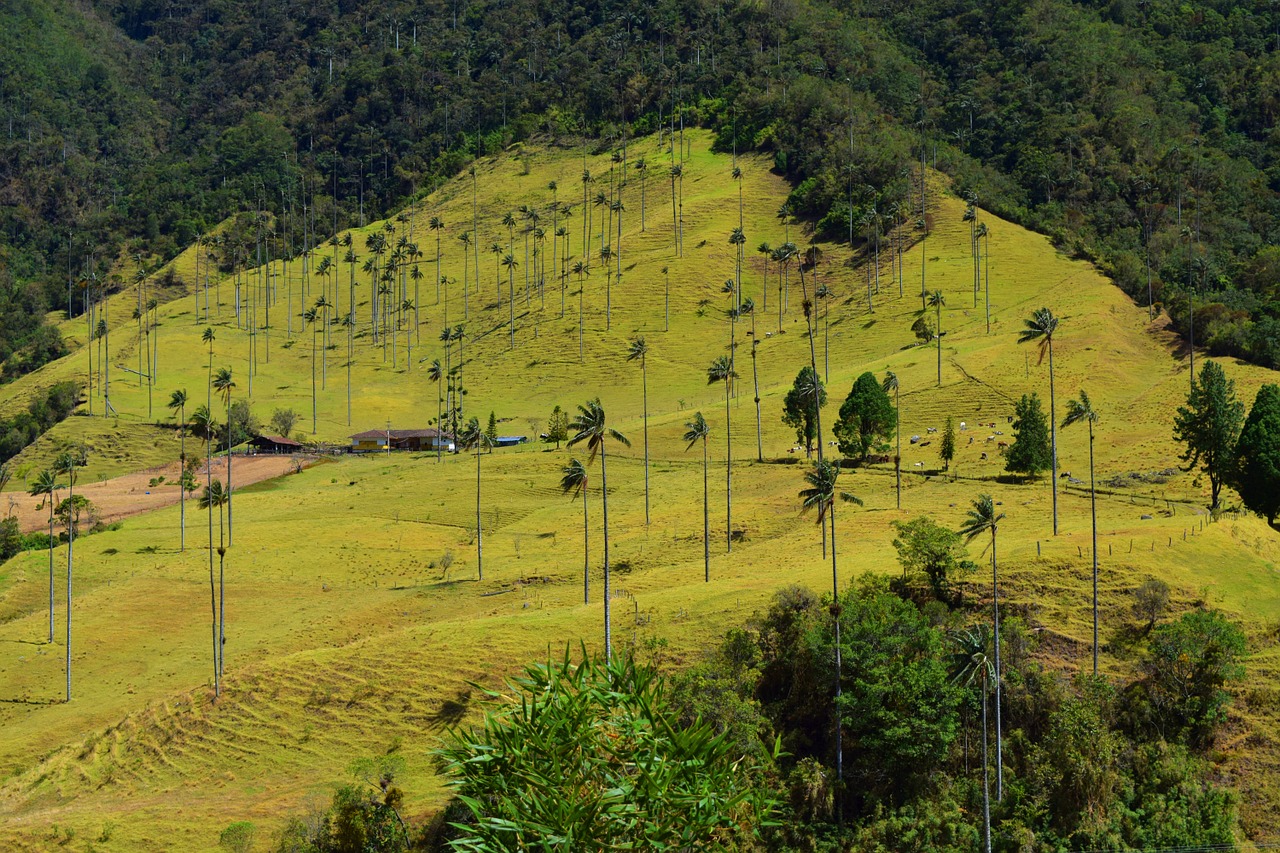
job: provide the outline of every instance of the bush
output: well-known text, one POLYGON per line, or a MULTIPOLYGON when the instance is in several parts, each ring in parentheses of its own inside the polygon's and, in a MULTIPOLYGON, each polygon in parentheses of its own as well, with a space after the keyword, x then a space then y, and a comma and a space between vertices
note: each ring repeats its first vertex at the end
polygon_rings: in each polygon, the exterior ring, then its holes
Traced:
POLYGON ((774 808, 772 797, 756 785, 757 762, 734 751, 731 742, 700 720, 682 724, 656 671, 624 656, 609 662, 587 657, 577 664, 566 654, 562 662, 527 667, 523 676, 507 686, 520 700, 491 708, 478 728, 450 733, 451 742, 436 753, 471 821, 454 822, 462 836, 450 842, 456 850, 543 849, 616 849, 625 844, 637 849, 721 847, 752 839, 774 808))
POLYGON ((1240 629, 1216 611, 1197 611, 1186 614, 1176 621, 1159 627, 1153 632, 1149 645, 1149 654, 1142 667, 1144 678, 1130 688, 1128 718, 1136 729, 1152 732, 1167 740, 1185 743, 1194 748, 1204 748, 1211 743, 1219 726, 1225 720, 1230 698, 1225 686, 1243 676, 1243 666, 1238 662, 1245 650, 1245 637, 1240 629))

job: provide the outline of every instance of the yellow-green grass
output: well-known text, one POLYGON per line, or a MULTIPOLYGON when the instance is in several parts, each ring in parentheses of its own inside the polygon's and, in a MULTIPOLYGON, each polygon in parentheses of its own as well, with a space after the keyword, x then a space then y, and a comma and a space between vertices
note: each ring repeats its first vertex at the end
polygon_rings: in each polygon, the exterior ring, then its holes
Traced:
MULTIPOLYGON (((426 754, 470 679, 492 682, 521 663, 579 640, 600 647, 600 503, 592 492, 592 605, 581 605, 581 509, 555 487, 570 451, 525 446, 484 456, 485 582, 474 584, 474 457, 354 457, 236 495, 236 541, 228 553, 228 694, 211 704, 208 564, 202 515, 189 513, 188 552, 176 555, 177 508, 140 516, 77 547, 75 702, 60 705, 62 641, 46 648, 47 554, 23 554, 0 569, 0 761, 8 778, 0 790, 4 844, 39 847, 55 824, 95 838, 107 820, 116 828, 100 849, 213 849, 220 827, 246 817, 268 830, 343 779, 350 760, 396 747, 407 759, 411 812, 428 814, 445 796, 426 754), (447 549, 458 558, 446 581, 431 566, 447 549)), ((1001 467, 980 417, 1007 434, 1013 398, 1034 388, 1047 398, 1047 366, 1014 342, 1023 318, 1042 303, 1066 318, 1054 347, 1059 408, 1084 383, 1103 415, 1096 449, 1100 476, 1164 470, 1177 464, 1169 427, 1188 377, 1169 337, 1090 267, 1058 256, 1044 239, 990 217, 993 333, 972 306, 967 235, 960 202, 942 196, 926 248, 928 285, 946 292, 943 387, 936 388, 935 350, 910 346, 912 313, 919 305, 920 246, 907 254, 907 298, 899 300, 884 271, 875 316, 866 315, 864 270, 845 266, 848 248, 828 247, 818 275, 833 289, 829 426, 857 374, 892 369, 902 378, 903 431, 934 442, 924 449, 904 443, 904 509, 894 510, 893 477, 885 468, 849 474, 844 486, 866 500, 865 508, 839 508, 840 576, 896 571, 890 522, 923 514, 958 525, 971 498, 987 490, 1003 503, 1000 549, 1005 594, 1045 636, 1045 658, 1069 670, 1086 667, 1089 632, 1089 499, 1078 487, 1060 494, 1061 536, 1051 537, 1048 480, 1025 487, 994 481, 1001 467), (923 473, 937 467, 935 427, 949 414, 972 427, 961 435, 955 481, 923 473)), ((649 181, 647 237, 626 230, 636 266, 615 291, 614 331, 603 333, 603 275, 592 274, 585 364, 579 364, 572 318, 520 325, 514 354, 501 327, 467 349, 468 408, 515 419, 503 432, 530 433, 527 420, 598 394, 634 446, 608 448, 614 585, 631 596, 613 602, 616 641, 664 637, 674 657, 687 661, 790 581, 828 589, 832 578, 810 519, 797 516, 800 465, 744 462, 734 467, 734 526, 747 536, 724 554, 723 388, 706 384, 705 368, 729 343, 719 284, 734 273, 726 237, 738 218, 728 158, 708 155, 706 135, 697 135, 685 182, 686 258, 673 260, 667 182, 649 181), (679 439, 694 408, 712 421, 712 583, 702 583, 701 453, 679 439), (648 337, 653 524, 644 525, 639 367, 623 360, 627 336, 640 331, 648 337), (661 332, 661 266, 672 270, 672 332, 661 332), (706 317, 694 314, 701 298, 712 300, 706 317)), ((1194 507, 1207 490, 1180 473, 1164 485, 1135 488, 1099 500, 1104 639, 1131 623, 1129 591, 1152 575, 1172 584, 1179 609, 1202 599, 1244 621, 1256 649, 1222 752, 1224 775, 1242 791, 1246 828, 1257 838, 1275 838, 1280 764, 1275 656, 1264 649, 1277 628, 1276 538, 1263 522, 1243 517, 1212 524, 1194 507)), ((422 424, 435 414, 435 392, 416 365, 412 377, 386 368, 365 341, 359 355, 355 429, 422 424)), ((481 223, 522 203, 538 204, 550 179, 581 200, 581 152, 534 152, 528 177, 514 156, 482 164, 481 223)), ((809 354, 796 288, 784 329, 760 345, 765 458, 791 461, 795 435, 779 422, 782 395, 809 354)), ((201 393, 206 364, 188 298, 161 309, 161 385, 201 393)), ((309 335, 289 350, 274 349, 255 382, 254 408, 310 409, 309 335)), ((748 247, 783 237, 774 216, 785 187, 757 161, 742 159, 748 247)), ((470 225, 470 186, 459 181, 441 190, 448 274, 461 278, 459 231, 470 225)), ((731 406, 735 459, 756 456, 748 347, 739 346, 739 397, 731 406)), ((342 375, 331 371, 318 436, 339 441, 347 432, 342 375)), ((225 310, 214 365, 231 364, 244 391, 245 335, 227 324, 225 310)), ((1087 436, 1079 426, 1059 434, 1062 469, 1087 480, 1087 436)), ((145 413, 145 394, 126 383, 112 388, 123 430, 145 413)), ((1269 372, 1230 363, 1227 368, 1247 401, 1269 372)), ((430 259, 434 251, 430 202, 418 207, 414 234, 430 259)), ((1130 672, 1134 652, 1120 643, 1102 657, 1107 673, 1130 672)), ((434 357, 440 319, 432 307, 422 351, 434 357)), ((759 297, 759 257, 749 251, 746 292, 759 297)), ((72 364, 58 364, 26 385, 72 375, 72 364)), ((124 335, 113 334, 123 364, 136 358, 124 335)), ((493 286, 492 254, 481 252, 482 280, 493 286)), ((628 219, 638 218, 634 185, 627 190, 628 219)), ((985 594, 982 574, 970 580, 971 595, 985 594)), ((479 313, 500 323, 506 305, 479 313)))

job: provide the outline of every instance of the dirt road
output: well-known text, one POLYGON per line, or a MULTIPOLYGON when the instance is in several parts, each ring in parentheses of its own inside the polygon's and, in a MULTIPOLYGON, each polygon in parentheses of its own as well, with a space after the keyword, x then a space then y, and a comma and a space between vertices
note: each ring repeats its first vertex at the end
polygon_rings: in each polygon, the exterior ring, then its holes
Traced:
MULTIPOLYGON (((84 496, 94 504, 101 521, 107 523, 174 504, 179 501, 178 478, 180 465, 176 461, 170 464, 136 472, 101 482, 77 484, 76 493, 84 496), (164 480, 152 486, 162 476, 164 480)), ((280 455, 259 455, 255 456, 236 456, 232 462, 233 487, 242 487, 290 473, 299 464, 309 466, 317 461, 316 457, 296 457, 280 455)), ((30 497, 19 484, 10 483, 10 490, 0 494, 0 513, 9 513, 17 517, 23 533, 48 529, 48 509, 42 498, 30 497)), ((214 479, 226 481, 226 458, 214 458, 212 474, 214 479)), ((195 474, 201 489, 188 494, 188 500, 196 500, 207 478, 203 461, 195 474)), ((57 493, 59 502, 66 497, 65 478, 59 478, 65 487, 57 493)))

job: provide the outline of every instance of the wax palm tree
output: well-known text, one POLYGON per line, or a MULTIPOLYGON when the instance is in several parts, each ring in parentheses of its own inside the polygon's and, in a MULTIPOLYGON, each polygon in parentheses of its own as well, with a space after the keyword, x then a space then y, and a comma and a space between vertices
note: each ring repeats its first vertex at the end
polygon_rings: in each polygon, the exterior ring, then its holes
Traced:
POLYGON ((303 315, 304 322, 310 324, 313 330, 313 340, 311 373, 313 397, 313 424, 312 435, 316 435, 317 427, 317 375, 316 366, 317 360, 318 332, 319 328, 318 323, 320 314, 317 308, 313 307, 307 309, 303 315))
POLYGON ((639 173, 641 181, 641 233, 645 231, 646 190, 646 180, 648 165, 644 158, 639 158, 632 163, 634 169, 639 173))
POLYGON ((514 272, 519 263, 511 253, 508 253, 503 256, 501 263, 507 269, 508 273, 509 293, 508 291, 510 348, 514 349, 514 272))
POLYGON ((477 580, 483 581, 483 563, 481 509, 481 458, 485 449, 491 449, 494 443, 481 427, 479 421, 476 417, 472 417, 457 437, 458 442, 464 449, 475 450, 477 471, 476 508, 477 580))
POLYGON ((685 423, 686 431, 683 436, 684 440, 688 443, 686 450, 690 449, 701 440, 704 453, 704 581, 709 583, 709 508, 708 469, 709 465, 708 446, 709 427, 701 411, 695 413, 691 421, 685 423))
POLYGON ((639 360, 642 372, 642 402, 644 449, 645 501, 645 509, 646 527, 650 524, 649 454, 649 450, 647 434, 647 355, 649 350, 644 336, 638 336, 630 342, 627 355, 627 361, 639 360))
POLYGON ((1001 671, 998 592, 998 568, 996 548, 998 524, 1005 517, 1004 513, 997 513, 991 495, 980 495, 969 512, 959 532, 969 542, 989 531, 991 539, 990 546, 992 556, 994 660, 997 791, 997 801, 1002 799, 1003 785, 1001 703, 1001 671))
MULTIPOLYGON (((458 239, 461 241, 464 247, 464 277, 463 284, 464 306, 464 320, 469 319, 469 301, 468 278, 468 260, 470 253, 473 237, 472 233, 468 231, 461 234, 458 239)), ((417 316, 415 307, 415 325, 417 322, 417 316)), ((415 293, 415 305, 418 300, 415 293)), ((479 278, 479 272, 477 269, 477 278, 479 278)))
POLYGON ((661 269, 664 279, 664 332, 669 332, 670 300, 669 271, 669 267, 664 265, 661 269))
POLYGON ((588 464, 593 462, 598 453, 601 463, 602 513, 603 517, 604 541, 603 577, 605 652, 606 659, 611 659, 610 581, 606 454, 606 440, 611 439, 629 447, 630 440, 618 431, 607 426, 606 415, 598 397, 578 407, 578 413, 570 424, 576 435, 567 442, 568 447, 585 442, 589 453, 588 464))
POLYGON ((186 430, 185 408, 188 398, 186 390, 182 389, 172 392, 168 407, 172 411, 177 411, 179 416, 180 446, 180 471, 179 475, 180 487, 180 551, 185 551, 185 493, 181 488, 182 475, 186 472, 185 440, 186 430))
POLYGON ((437 287, 436 304, 439 305, 441 296, 439 283, 441 279, 441 232, 445 227, 443 219, 438 216, 431 216, 428 223, 428 228, 435 233, 435 237, 437 245, 436 260, 436 276, 437 287))
POLYGON ((945 298, 940 290, 935 290, 928 296, 927 303, 928 307, 935 307, 936 313, 936 328, 935 335, 937 342, 937 384, 941 388, 941 357, 943 330, 942 332, 940 315, 941 309, 946 303, 945 298))
POLYGON ((838 497, 842 501, 861 506, 862 501, 854 495, 836 490, 841 469, 827 460, 819 460, 803 475, 808 487, 799 492, 802 514, 815 510, 817 514, 816 523, 825 529, 824 522, 830 521, 831 554, 833 578, 833 616, 835 663, 835 748, 838 786, 843 787, 843 767, 842 724, 840 716, 840 708, 842 692, 842 668, 839 611, 839 589, 834 506, 838 497))
POLYGON ((1025 326, 1018 338, 1019 343, 1035 342, 1038 346, 1039 356, 1038 364, 1042 363, 1047 353, 1049 361, 1051 452, 1053 524, 1053 535, 1058 535, 1057 482, 1056 425, 1053 355, 1053 339, 1060 321, 1047 307, 1042 307, 1034 312, 1031 318, 1025 320, 1025 326))
POLYGON ((584 356, 584 308, 585 278, 590 276, 590 266, 584 261, 574 261, 572 272, 578 277, 579 285, 579 350, 580 362, 584 356))
POLYGON ((439 436, 437 440, 437 462, 442 461, 442 440, 445 432, 444 428, 442 408, 443 402, 443 393, 442 384, 445 374, 439 359, 433 359, 427 370, 428 379, 437 383, 438 411, 436 423, 439 436))
POLYGON ((234 441, 234 432, 231 417, 231 401, 232 393, 237 386, 232 377, 232 371, 228 368, 221 368, 213 378, 213 389, 218 392, 224 404, 227 414, 226 424, 227 428, 227 475, 226 492, 227 514, 227 541, 229 546, 233 539, 232 510, 232 449, 234 441))
POLYGON ((1087 423, 1089 434, 1091 511, 1092 532, 1093 638, 1093 674, 1097 676, 1098 666, 1098 554, 1096 504, 1096 492, 1094 474, 1094 425, 1098 422, 1099 417, 1086 392, 1081 389, 1079 400, 1072 399, 1067 402, 1067 414, 1062 425, 1065 428, 1081 422, 1087 423))
POLYGON ((62 487, 57 481, 57 474, 51 469, 44 469, 35 478, 28 490, 30 495, 34 497, 44 496, 44 502, 49 510, 49 549, 49 625, 48 642, 52 644, 54 636, 55 583, 54 568, 54 516, 57 491, 62 487))
POLYGON ((983 801, 985 853, 991 853, 990 802, 988 739, 988 684, 995 679, 995 667, 988 653, 990 642, 985 624, 975 626, 949 636, 955 650, 952 656, 951 682, 969 689, 977 681, 980 687, 982 714, 983 801))
POLYGON ((985 305, 986 331, 989 335, 991 326, 990 311, 989 268, 989 257, 987 253, 989 246, 989 230, 985 221, 978 224, 976 235, 976 240, 980 242, 984 276, 983 286, 985 305))
POLYGON ((673 225, 673 235, 677 258, 681 256, 681 245, 679 223, 677 215, 677 197, 676 186, 677 180, 682 180, 682 165, 677 164, 670 167, 669 171, 669 175, 671 182, 673 225))
POLYGON ((767 310, 768 274, 768 265, 774 251, 768 242, 762 242, 757 246, 756 250, 762 257, 763 273, 761 293, 762 297, 761 310, 767 310))
POLYGON ((899 379, 894 371, 887 371, 881 388, 887 393, 892 392, 894 396, 895 414, 895 431, 897 446, 895 457, 896 508, 901 509, 901 432, 899 392, 899 379))
POLYGON ((584 533, 584 561, 583 582, 584 604, 589 604, 589 535, 587 499, 588 493, 588 471, 585 465, 574 457, 562 470, 562 477, 560 483, 562 491, 567 494, 572 492, 575 499, 580 493, 583 503, 584 533))
MULTIPOLYGON (((228 493, 223 489, 221 481, 213 480, 204 490, 198 502, 199 508, 208 510, 211 526, 213 514, 217 510, 219 522, 219 544, 216 550, 219 556, 219 575, 222 575, 226 549, 223 537, 223 518, 221 508, 228 503, 228 493)), ((213 657, 215 698, 220 696, 220 685, 222 669, 220 633, 220 614, 212 559, 214 551, 211 534, 209 543, 210 565, 209 573, 211 596, 213 657)))
POLYGON ((68 481, 67 522, 68 552, 67 556, 66 599, 67 608, 66 625, 66 701, 71 702, 72 601, 73 555, 76 527, 77 514, 74 501, 74 487, 77 477, 77 468, 86 464, 85 450, 81 449, 65 451, 55 459, 53 467, 55 474, 65 475, 68 481))
POLYGON ((742 302, 739 314, 750 315, 752 324, 751 337, 751 353, 753 378, 754 400, 756 411, 757 441, 757 462, 763 462, 762 444, 761 403, 759 390, 757 356, 758 340, 756 332, 756 320, 755 301, 750 297, 746 297, 742 302))
POLYGON ((733 368, 731 359, 727 356, 719 356, 707 370, 708 384, 723 382, 725 390, 726 424, 726 521, 727 527, 726 534, 727 550, 731 551, 732 537, 731 514, 731 463, 730 408, 729 404, 732 381, 738 377, 733 368))

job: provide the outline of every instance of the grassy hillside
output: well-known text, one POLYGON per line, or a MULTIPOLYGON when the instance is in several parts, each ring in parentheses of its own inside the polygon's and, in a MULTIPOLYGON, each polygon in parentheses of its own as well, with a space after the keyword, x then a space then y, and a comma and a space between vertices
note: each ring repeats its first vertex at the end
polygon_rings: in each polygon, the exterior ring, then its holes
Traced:
MULTIPOLYGON (((407 759, 410 812, 429 814, 445 796, 427 754, 440 730, 473 708, 467 680, 494 681, 523 661, 579 640, 601 644, 599 490, 591 488, 591 604, 582 605, 582 510, 556 487, 571 452, 530 445, 482 457, 485 580, 475 582, 475 458, 422 455, 346 458, 236 494, 234 543, 228 552, 228 689, 220 703, 211 701, 206 519, 190 514, 187 552, 177 553, 177 508, 140 516, 76 545, 76 700, 60 702, 62 643, 45 646, 48 555, 28 552, 0 567, 0 839, 9 847, 45 848, 68 826, 103 850, 213 849, 222 826, 246 817, 268 832, 344 779, 353 758, 396 751, 407 759)), ((994 436, 1024 391, 1047 393, 1047 366, 1015 341, 1023 317, 1044 304, 1065 318, 1054 347, 1058 406, 1084 386, 1100 410, 1098 476, 1130 484, 1099 500, 1106 671, 1127 672, 1135 654, 1122 642, 1134 587, 1153 575, 1171 584, 1177 609, 1204 600, 1244 622, 1255 650, 1220 753, 1222 775, 1240 790, 1243 824, 1254 840, 1280 838, 1280 760, 1275 566, 1280 543, 1261 520, 1228 514, 1215 524, 1198 508, 1208 489, 1191 474, 1148 476, 1177 466, 1171 416, 1187 390, 1188 366, 1168 335, 1089 266, 1057 256, 1046 240, 989 216, 993 332, 973 300, 963 203, 936 196, 933 234, 907 252, 902 299, 885 260, 874 315, 866 310, 866 267, 851 263, 848 247, 824 246, 816 277, 831 289, 828 424, 860 372, 894 370, 902 380, 903 434, 925 436, 946 418, 998 426, 962 432, 952 476, 938 477, 936 447, 905 444, 903 510, 895 509, 891 470, 853 472, 842 485, 866 501, 839 514, 842 580, 864 571, 897 572, 889 522, 922 514, 955 525, 980 491, 1002 502, 1001 555, 1008 599, 1042 635, 1041 655, 1069 671, 1085 666, 1089 628, 1088 492, 1060 491, 1061 535, 1051 537, 1048 479, 1027 487, 999 482, 994 436), (937 387, 935 350, 912 345, 923 259, 928 287, 945 293, 942 385, 937 387)), ((518 306, 515 350, 510 351, 491 253, 481 252, 480 299, 472 292, 465 366, 468 413, 511 418, 501 432, 536 432, 555 403, 568 408, 596 394, 633 447, 609 449, 611 556, 615 562, 614 636, 646 653, 686 661, 790 581, 824 589, 831 578, 811 519, 798 516, 795 435, 779 422, 783 395, 808 356, 796 271, 779 335, 773 275, 758 348, 765 464, 756 462, 747 324, 737 326, 739 397, 731 403, 735 529, 746 537, 725 554, 723 387, 706 382, 705 369, 730 343, 721 283, 735 272, 727 236, 737 222, 737 190, 728 158, 707 153, 708 136, 692 134, 684 181, 685 257, 673 257, 669 180, 649 178, 642 234, 636 180, 626 186, 621 287, 614 283, 612 331, 605 331, 604 275, 597 259, 586 287, 585 359, 577 360, 576 281, 561 319, 558 288, 518 306), (700 453, 683 449, 683 423, 700 409, 712 423, 712 582, 702 583, 700 453), (629 335, 648 337, 652 523, 644 518, 640 368, 623 360, 629 335), (671 277, 671 332, 663 332, 663 266, 671 277)), ((385 365, 362 327, 353 368, 353 420, 346 424, 344 340, 336 335, 315 435, 335 442, 360 429, 425 425, 435 414, 435 391, 418 359, 440 357, 444 306, 434 304, 434 215, 444 218, 442 274, 463 280, 460 233, 471 226, 471 186, 462 179, 414 206, 412 225, 424 257, 422 348, 385 365)), ((524 203, 544 208, 555 179, 561 200, 581 198, 582 151, 530 150, 486 161, 478 171, 482 249, 507 235, 498 218, 524 203)), ((310 331, 288 338, 277 307, 250 399, 260 416, 281 405, 310 414, 310 331)), ((152 419, 175 387, 201 398, 207 365, 190 295, 159 309, 159 378, 152 419)), ((146 388, 113 378, 110 449, 93 453, 90 477, 144 463, 159 443, 146 425, 146 388)), ((783 183, 756 160, 740 159, 747 245, 783 242, 783 183)), ((216 367, 229 365, 246 396, 249 334, 236 328, 226 280, 213 319, 216 367)), ((1060 434, 1061 468, 1087 480, 1087 436, 1077 428, 1060 434)), ((81 351, 4 390, 9 396, 85 370, 81 351)), ((127 319, 112 329, 112 364, 137 365, 127 319)), ((1246 402, 1270 373, 1250 366, 1226 364, 1246 402)), ((760 257, 749 251, 744 292, 762 302, 760 257)), ((462 284, 449 286, 449 325, 463 318, 462 284)), ((580 208, 568 214, 574 255, 581 253, 580 208)), ((656 164, 667 156, 645 139, 633 147, 656 164)), ((92 422, 78 416, 56 430, 52 442, 92 422)), ((367 323, 368 277, 359 275, 361 323, 367 323)), ((593 176, 607 173, 608 157, 586 157, 593 176)), ((983 596, 981 574, 969 580, 971 595, 983 596)), ((192 281, 189 253, 177 271, 192 281)))

